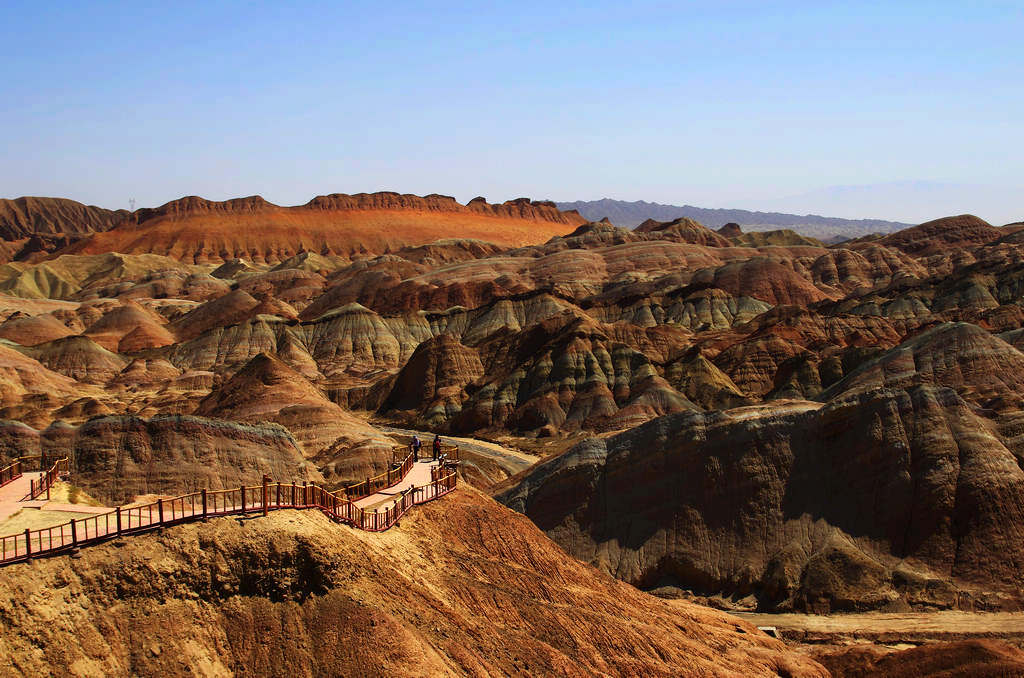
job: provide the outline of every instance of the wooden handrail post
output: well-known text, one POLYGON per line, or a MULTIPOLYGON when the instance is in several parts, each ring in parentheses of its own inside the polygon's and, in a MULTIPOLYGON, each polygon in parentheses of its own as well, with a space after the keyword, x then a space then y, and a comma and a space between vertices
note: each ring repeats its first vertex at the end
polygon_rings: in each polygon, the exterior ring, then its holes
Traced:
POLYGON ((291 484, 291 500, 290 504, 293 508, 296 504, 296 483, 293 481, 291 484))
POLYGON ((242 513, 245 514, 245 487, 243 484, 240 488, 241 501, 242 513))
POLYGON ((117 536, 122 536, 122 526, 121 507, 119 506, 115 508, 116 514, 116 532, 117 536))
POLYGON ((73 548, 77 548, 78 544, 76 520, 72 519, 70 523, 71 527, 72 544, 73 548))
POLYGON ((279 507, 281 506, 281 488, 282 484, 279 480, 276 485, 276 506, 279 507))
POLYGON ((157 500, 158 510, 158 516, 159 524, 162 526, 164 522, 163 501, 162 498, 157 500))
POLYGON ((269 487, 270 477, 264 474, 262 480, 262 493, 263 515, 267 517, 269 509, 268 503, 269 497, 269 487))
POLYGON ((26 544, 26 558, 31 560, 31 543, 30 545, 31 534, 30 529, 26 528, 24 533, 26 544))
POLYGON ((36 495, 35 488, 35 484, 34 479, 30 479, 30 500, 34 500, 36 495))
POLYGON ((204 487, 201 491, 202 509, 202 518, 204 522, 207 520, 208 510, 208 504, 207 489, 204 487))

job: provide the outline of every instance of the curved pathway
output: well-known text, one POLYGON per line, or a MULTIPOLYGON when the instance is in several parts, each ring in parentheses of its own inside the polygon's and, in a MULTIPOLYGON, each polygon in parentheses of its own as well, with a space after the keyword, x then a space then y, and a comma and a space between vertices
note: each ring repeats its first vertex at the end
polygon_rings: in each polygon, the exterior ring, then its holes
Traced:
POLYGON ((364 510, 379 510, 392 504, 396 498, 413 487, 421 487, 427 485, 431 482, 431 469, 437 467, 439 463, 432 461, 419 461, 414 463, 413 467, 403 480, 397 484, 354 502, 355 506, 364 510))
MULTIPOLYGON (((443 435, 442 440, 457 444, 461 452, 467 451, 489 459, 495 462, 511 476, 521 472, 531 467, 538 462, 539 457, 502 446, 497 444, 470 438, 443 435)), ((418 431, 382 425, 374 426, 383 432, 408 436, 419 435, 424 445, 422 453, 430 454, 430 444, 435 434, 431 432, 418 431)), ((462 458, 463 465, 472 463, 462 458)))
MULTIPOLYGON (((271 510, 290 509, 318 509, 334 521, 367 531, 386 531, 416 505, 432 501, 456 489, 458 480, 455 466, 432 461, 413 462, 410 456, 403 463, 378 477, 387 479, 369 487, 378 488, 375 493, 358 499, 330 491, 316 485, 275 482, 265 475, 261 485, 220 490, 206 490, 176 497, 162 498, 153 503, 115 507, 89 507, 90 516, 73 518, 67 523, 0 536, 0 565, 19 561, 42 555, 65 553, 86 545, 160 528, 168 525, 226 515, 266 513, 271 510), (404 476, 399 478, 391 474, 400 469, 404 476)), ((39 473, 26 473, 0 487, 0 507, 8 516, 25 507, 64 510, 62 505, 45 500, 27 501, 32 481, 39 477, 39 473)), ((68 505, 77 517, 84 507, 68 505)), ((64 459, 57 463, 66 471, 68 461, 64 459)), ((57 471, 51 469, 49 479, 57 480, 57 471)))

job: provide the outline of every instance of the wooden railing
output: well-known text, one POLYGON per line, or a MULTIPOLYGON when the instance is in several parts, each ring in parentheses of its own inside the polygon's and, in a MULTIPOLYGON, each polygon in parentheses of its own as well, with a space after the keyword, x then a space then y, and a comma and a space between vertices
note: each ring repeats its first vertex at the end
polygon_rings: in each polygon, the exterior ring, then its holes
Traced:
MULTIPOLYGON (((416 454, 411 450, 411 446, 392 446, 392 461, 391 466, 387 471, 357 483, 350 484, 343 488, 345 495, 352 500, 357 500, 374 494, 393 485, 405 477, 416 460, 416 454)), ((442 444, 441 461, 458 462, 458 445, 442 444)), ((428 450, 429 445, 424 445, 419 454, 421 458, 432 457, 432 451, 428 450)))
POLYGON ((66 456, 55 461, 51 467, 41 472, 41 475, 38 481, 34 479, 30 481, 30 488, 29 499, 33 500, 40 496, 46 492, 49 499, 49 489, 60 476, 69 473, 69 460, 66 456))
MULTIPOLYGON (((453 464, 432 471, 430 483, 420 487, 411 487, 396 496, 391 506, 382 510, 367 510, 354 505, 354 498, 344 492, 331 492, 317 485, 273 482, 266 475, 262 485, 223 490, 206 490, 137 506, 118 507, 108 512, 81 519, 74 519, 61 525, 0 537, 0 565, 76 549, 82 546, 180 523, 233 514, 261 513, 266 516, 270 510, 289 509, 318 509, 334 520, 366 531, 382 531, 391 527, 414 506, 440 497, 455 489, 458 475, 453 464)), ((60 465, 63 459, 54 464, 55 468, 67 468, 60 465)))
POLYGON ((457 445, 446 444, 442 443, 441 448, 441 459, 453 462, 459 462, 459 449, 457 445))
POLYGON ((343 488, 343 492, 346 497, 354 501, 374 494, 395 484, 405 478, 415 462, 415 454, 403 447, 392 447, 393 462, 387 471, 357 483, 351 484, 343 488), (400 461, 396 461, 397 453, 402 451, 408 451, 408 455, 400 461))
POLYGON ((22 476, 22 464, 21 460, 17 460, 13 463, 0 469, 0 488, 15 480, 16 480, 22 476))

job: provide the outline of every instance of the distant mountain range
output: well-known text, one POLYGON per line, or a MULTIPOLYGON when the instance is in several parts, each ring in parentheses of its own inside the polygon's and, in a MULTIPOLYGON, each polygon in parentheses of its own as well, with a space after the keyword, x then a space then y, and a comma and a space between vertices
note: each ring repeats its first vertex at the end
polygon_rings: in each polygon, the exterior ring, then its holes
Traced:
POLYGON ((735 209, 711 209, 686 205, 680 206, 641 201, 631 202, 604 198, 592 201, 555 202, 560 210, 574 209, 591 222, 607 217, 615 225, 632 228, 649 219, 660 221, 670 221, 683 217, 691 218, 711 228, 718 228, 728 223, 736 223, 748 231, 762 231, 782 229, 791 229, 807 236, 830 241, 845 238, 854 238, 875 233, 891 233, 908 227, 912 224, 874 219, 848 219, 815 215, 801 215, 773 212, 764 212, 735 209))

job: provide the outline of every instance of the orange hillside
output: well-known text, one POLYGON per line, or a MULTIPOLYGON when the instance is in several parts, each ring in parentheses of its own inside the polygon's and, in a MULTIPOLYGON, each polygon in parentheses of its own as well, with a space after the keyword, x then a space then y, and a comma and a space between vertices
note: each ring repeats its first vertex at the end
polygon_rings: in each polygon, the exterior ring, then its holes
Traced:
POLYGON ((182 198, 155 209, 138 210, 129 220, 110 231, 96 234, 69 246, 63 253, 85 254, 111 252, 134 254, 154 253, 196 263, 212 263, 238 258, 273 264, 303 251, 348 256, 359 253, 381 253, 411 245, 419 245, 447 238, 478 239, 509 246, 539 243, 572 230, 586 221, 575 212, 560 212, 553 204, 520 199, 493 205, 478 197, 464 206, 447 196, 431 195, 423 197, 390 193, 340 195, 320 196, 299 207, 278 207, 257 196, 217 202, 195 197, 182 198))

